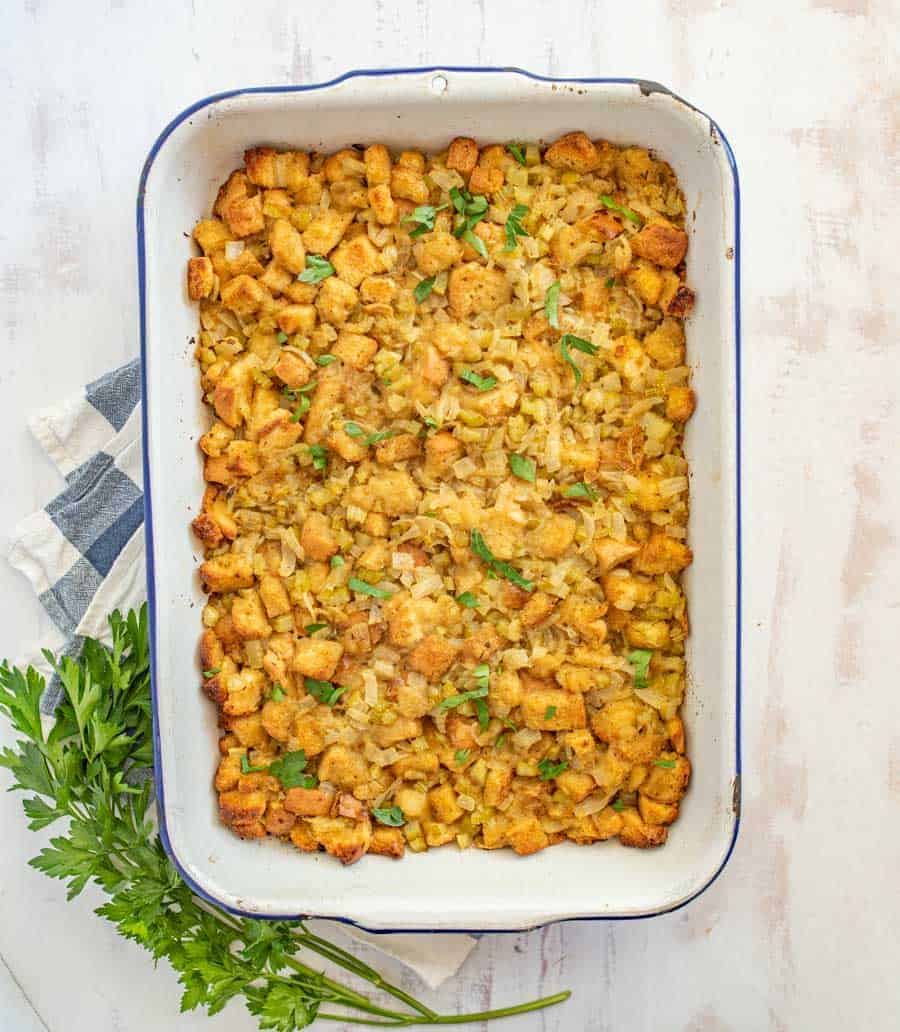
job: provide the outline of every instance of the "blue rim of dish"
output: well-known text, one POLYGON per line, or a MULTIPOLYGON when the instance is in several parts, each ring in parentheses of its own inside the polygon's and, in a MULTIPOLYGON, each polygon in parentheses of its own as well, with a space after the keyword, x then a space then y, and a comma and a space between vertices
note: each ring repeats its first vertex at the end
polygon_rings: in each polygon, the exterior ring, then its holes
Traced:
MULTIPOLYGON (((158 693, 156 681, 156 606, 149 449, 143 448, 144 515, 150 642, 154 764, 154 775, 159 835, 167 855, 191 891, 210 904, 240 917, 267 920, 292 920, 321 917, 377 934, 409 933, 432 934, 471 933, 475 934, 520 933, 563 922, 644 920, 677 911, 699 897, 718 879, 734 852, 741 824, 741 704, 742 618, 741 363, 740 264, 740 192, 738 168, 730 143, 719 125, 703 111, 656 81, 633 78, 565 77, 544 76, 515 67, 437 66, 352 70, 330 80, 315 84, 247 87, 216 93, 192 104, 170 121, 155 140, 142 167, 137 196, 137 248, 139 295, 140 347, 142 370, 146 367, 146 273, 144 201, 147 180, 156 156, 172 132, 198 111, 223 100, 246 95, 310 92, 331 87, 354 78, 441 73, 515 74, 539 82, 635 85, 645 94, 663 93, 705 119, 726 156, 733 179, 735 212, 734 243, 735 339, 736 555, 736 689, 735 766, 733 786, 734 820, 731 839, 721 862, 706 882, 685 899, 668 907, 638 915, 590 915, 551 919, 521 928, 445 928, 431 929, 394 927, 372 929, 348 917, 310 914, 265 915, 237 908, 215 897, 187 873, 171 844, 166 823, 158 715, 158 693)), ((141 375, 143 440, 148 440, 148 414, 146 376, 141 375)))

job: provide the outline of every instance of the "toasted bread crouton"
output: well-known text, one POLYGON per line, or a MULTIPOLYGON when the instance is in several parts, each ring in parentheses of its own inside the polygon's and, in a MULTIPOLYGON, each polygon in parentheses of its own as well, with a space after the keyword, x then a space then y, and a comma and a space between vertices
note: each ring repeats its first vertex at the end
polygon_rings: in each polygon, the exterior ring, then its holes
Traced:
POLYGON ((500 268, 488 268, 475 262, 470 262, 455 266, 451 271, 448 284, 448 295, 451 308, 458 317, 464 318, 470 315, 493 311, 510 300, 511 294, 511 285, 500 268))
POLYGON ((333 276, 326 279, 323 283, 316 298, 315 304, 320 317, 324 320, 338 326, 345 322, 358 304, 358 293, 353 286, 339 278, 333 276))
POLYGON ((652 825, 645 822, 638 811, 631 807, 626 807, 621 814, 622 826, 618 836, 620 841, 624 845, 636 848, 651 848, 665 844, 667 837, 667 828, 662 825, 652 825))
POLYGON ((340 244, 329 257, 341 280, 357 288, 365 278, 382 271, 382 258, 367 236, 358 236, 340 244))
POLYGON ((448 168, 459 172, 464 176, 470 175, 477 163, 479 151, 476 143, 472 138, 456 137, 451 142, 447 153, 446 164, 448 168))
POLYGON ((662 369, 670 369, 683 364, 685 356, 685 337, 682 325, 674 319, 666 318, 658 327, 644 338, 643 347, 656 366, 662 369))
POLYGON ((351 789, 365 782, 368 777, 368 768, 365 758, 358 752, 343 745, 330 745, 319 760, 318 775, 320 782, 328 782, 343 788, 351 789))
POLYGON ((414 256, 420 271, 427 277, 435 276, 440 272, 449 268, 460 259, 463 251, 462 245, 458 239, 448 232, 436 230, 417 243, 414 248, 414 256))
POLYGON ((536 730, 552 732, 576 729, 585 727, 587 722, 584 700, 582 695, 555 688, 528 691, 524 696, 521 703, 521 711, 525 726, 536 730))
POLYGON ((309 822, 314 838, 330 855, 334 856, 346 865, 356 863, 368 850, 372 836, 372 826, 368 819, 356 821, 341 817, 312 817, 309 822))
POLYGON ((334 798, 334 793, 321 788, 310 789, 299 787, 287 788, 284 800, 284 808, 294 815, 311 817, 318 816, 326 816, 330 813, 334 798))
POLYGON ((634 763, 646 763, 653 759, 660 751, 665 742, 665 731, 656 710, 636 698, 632 697, 608 703, 591 716, 591 726, 596 737, 612 746, 622 757, 634 763))
POLYGON ((268 237, 270 250, 272 255, 280 265, 295 276, 304 271, 306 253, 301 235, 287 219, 275 219, 271 226, 268 237))
POLYGON ((268 621, 259 593, 253 589, 245 589, 241 595, 234 600, 231 612, 233 625, 236 633, 244 640, 254 640, 270 636, 273 631, 268 621))
POLYGON ((343 652, 343 647, 339 642, 316 638, 304 638, 297 641, 295 645, 293 665, 295 670, 302 675, 317 680, 329 680, 333 675, 343 652))
POLYGON ((642 545, 639 553, 630 566, 636 572, 653 575, 668 573, 678 573, 691 564, 693 557, 692 551, 685 543, 662 532, 654 532, 642 545))
POLYGON ((684 258, 688 247, 688 237, 684 231, 664 222, 650 222, 629 240, 632 253, 664 268, 672 269, 679 265, 684 258))
POLYGON ((213 292, 216 279, 212 263, 209 258, 203 257, 189 258, 187 276, 188 292, 191 300, 199 300, 210 296, 213 292))
POLYGON ((405 842, 401 829, 376 825, 372 829, 372 838, 367 851, 371 854, 391 857, 396 859, 403 857, 405 850, 405 842))
POLYGON ((530 855, 543 849, 550 845, 550 840, 536 817, 521 817, 511 821, 505 835, 506 840, 518 855, 523 856, 530 855))
POLYGON ((563 135, 544 152, 544 161, 554 168, 577 172, 583 174, 593 170, 598 161, 598 152, 591 140, 582 132, 574 132, 563 135))
POLYGON ((430 681, 434 681, 444 675, 453 663, 457 649, 440 634, 432 633, 422 639, 409 655, 408 660, 410 667, 423 675, 430 681))
POLYGON ((694 412, 696 401, 695 393, 690 387, 674 385, 670 388, 666 404, 666 417, 675 422, 683 423, 688 421, 694 412))
POLYGON ((559 558, 567 550, 574 540, 578 524, 574 518, 563 514, 554 514, 546 519, 530 536, 531 547, 536 555, 546 559, 559 558))
POLYGON ((201 577, 208 590, 220 592, 226 592, 251 587, 255 580, 252 562, 247 556, 233 553, 227 553, 202 563, 199 571, 201 577))
POLYGON ((445 824, 451 824, 460 818, 465 812, 459 805, 454 791, 451 785, 446 783, 429 791, 428 800, 431 811, 439 821, 445 824))
POLYGON ((308 383, 312 375, 310 367, 299 355, 292 351, 284 350, 280 355, 277 362, 272 371, 287 387, 294 389, 301 387, 308 383))
POLYGON ((345 331, 341 331, 331 351, 346 364, 357 370, 363 370, 370 364, 378 349, 377 341, 371 336, 345 331))
POLYGON ((353 212, 340 212, 330 208, 322 211, 314 217, 302 234, 302 242, 308 254, 312 254, 326 256, 337 246, 353 219, 353 212))

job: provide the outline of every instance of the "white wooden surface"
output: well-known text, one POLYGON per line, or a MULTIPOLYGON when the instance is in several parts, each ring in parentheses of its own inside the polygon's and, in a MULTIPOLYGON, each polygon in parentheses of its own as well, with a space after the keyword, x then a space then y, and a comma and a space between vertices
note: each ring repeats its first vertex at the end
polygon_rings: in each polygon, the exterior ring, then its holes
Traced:
MULTIPOLYGON (((745 604, 744 823, 736 855, 720 881, 686 910, 650 921, 554 927, 528 935, 489 936, 435 1000, 443 1009, 496 1005, 568 986, 576 995, 563 1009, 506 1023, 511 1030, 820 1030, 897 1028, 900 903, 900 707, 895 656, 900 627, 898 310, 896 273, 898 106, 897 4, 881 0, 636 0, 614 3, 566 0, 330 1, 320 3, 154 0, 6 0, 0 44, 5 154, 0 216, 3 363, 0 367, 0 414, 5 466, 0 532, 42 504, 60 483, 25 431, 24 415, 135 354, 138 341, 132 206, 139 170, 151 140, 170 117, 196 98, 237 85, 318 81, 354 67, 424 64, 511 64, 554 75, 642 76, 664 82, 717 117, 738 153, 744 198, 745 604)), ((175 979, 91 915, 92 898, 66 906, 61 888, 24 866, 39 843, 23 826, 17 797, 3 794, 0 863, 0 1028, 22 1031, 251 1030, 254 1023, 236 1006, 214 1019, 179 1015, 175 979)), ((18 655, 45 630, 47 621, 22 580, 0 564, 0 654, 18 655)))

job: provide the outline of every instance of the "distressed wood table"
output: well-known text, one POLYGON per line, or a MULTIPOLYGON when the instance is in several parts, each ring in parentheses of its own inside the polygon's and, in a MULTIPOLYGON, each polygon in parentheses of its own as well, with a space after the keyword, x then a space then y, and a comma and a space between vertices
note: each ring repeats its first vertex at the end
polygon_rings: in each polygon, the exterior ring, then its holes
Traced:
MULTIPOLYGON (((456 978, 430 997, 443 1009, 476 1009, 570 986, 575 996, 563 1009, 511 1020, 504 1029, 627 1032, 896 1028, 900 1009, 900 891, 900 706, 895 657, 900 628, 898 439, 900 435, 897 275, 898 145, 897 6, 885 0, 633 0, 628 4, 542 0, 520 5, 486 0, 295 3, 182 0, 8 0, 1 43, 5 136, 4 187, 1 194, 3 356, 0 386, 4 471, 0 527, 5 532, 59 489, 58 477, 28 436, 24 416, 134 355, 138 346, 133 204, 139 170, 151 140, 170 116, 203 95, 237 85, 317 82, 358 66, 511 64, 553 75, 637 76, 658 79, 711 113, 728 133, 740 165, 743 191, 745 468, 744 818, 737 852, 722 878, 688 909, 650 921, 577 924, 484 939, 456 978)), ((179 1014, 176 980, 90 913, 96 896, 66 906, 62 887, 25 866, 40 841, 24 828, 17 796, 1 795, 4 847, 0 856, 0 1027, 18 1032, 147 1032, 158 1029, 237 1032, 255 1027, 238 1005, 215 1018, 179 1014)), ((0 565, 0 653, 15 657, 41 638, 47 621, 19 575, 0 565)), ((414 977, 385 967, 418 991, 414 977)))

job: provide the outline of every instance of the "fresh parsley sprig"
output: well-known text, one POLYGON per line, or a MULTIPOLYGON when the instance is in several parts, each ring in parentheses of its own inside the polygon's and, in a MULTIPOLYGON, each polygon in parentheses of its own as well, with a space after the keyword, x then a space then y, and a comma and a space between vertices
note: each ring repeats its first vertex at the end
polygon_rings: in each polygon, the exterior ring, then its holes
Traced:
POLYGON ((449 192, 450 199, 457 213, 456 224, 453 231, 454 235, 470 244, 482 258, 487 259, 487 251, 483 240, 474 234, 473 229, 486 215, 490 204, 484 195, 473 195, 467 190, 454 187, 449 192))
POLYGON ((605 207, 622 215, 640 227, 643 223, 643 219, 638 214, 628 207, 619 204, 611 197, 607 195, 601 195, 600 199, 605 207))
POLYGON ((571 348, 591 356, 596 356, 599 347, 572 334, 564 334, 560 341, 560 352, 565 361, 569 364, 573 371, 576 385, 582 381, 582 373, 571 353, 571 348))
POLYGON ((534 586, 532 582, 523 577, 512 565, 505 561, 499 560, 493 555, 482 534, 478 529, 473 528, 470 532, 470 550, 483 561, 493 573, 510 581, 526 591, 532 591, 534 586))
POLYGON ((112 922, 122 936, 143 946, 155 960, 168 959, 183 987, 182 1010, 204 1007, 211 1016, 241 998, 263 1031, 298 1032, 320 1019, 352 1024, 403 1026, 477 1022, 543 1009, 568 999, 569 992, 479 1014, 440 1015, 339 946, 310 932, 303 922, 240 918, 196 898, 167 858, 151 821, 152 781, 147 775, 153 759, 147 607, 136 613, 110 615, 111 647, 87 638, 80 658, 46 656, 59 675, 64 695, 53 715, 53 725, 45 732, 40 707, 47 685, 38 671, 0 664, 0 708, 19 738, 0 753, 0 765, 11 771, 14 789, 27 793, 23 806, 32 831, 65 821, 64 827, 30 863, 39 871, 67 883, 70 900, 93 881, 109 898, 96 912, 112 922), (297 959, 304 950, 322 957, 403 1004, 403 1011, 382 1004, 297 959))
POLYGON ((517 245, 517 238, 529 235, 522 225, 521 220, 528 214, 528 210, 527 206, 520 204, 516 204, 507 217, 504 227, 507 239, 507 243, 503 250, 507 252, 513 251, 517 245))

